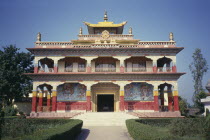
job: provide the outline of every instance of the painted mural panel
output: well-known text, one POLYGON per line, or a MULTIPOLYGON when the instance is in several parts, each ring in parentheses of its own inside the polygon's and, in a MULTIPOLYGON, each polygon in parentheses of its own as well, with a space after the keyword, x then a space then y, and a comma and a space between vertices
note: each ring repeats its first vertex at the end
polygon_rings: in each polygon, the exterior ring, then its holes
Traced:
POLYGON ((58 91, 57 100, 58 101, 85 101, 86 99, 86 86, 83 85, 78 83, 68 83, 58 86, 57 93, 58 91))
POLYGON ((153 93, 153 86, 149 84, 145 83, 132 83, 125 86, 125 91, 124 100, 129 101, 152 101, 154 100, 153 93))

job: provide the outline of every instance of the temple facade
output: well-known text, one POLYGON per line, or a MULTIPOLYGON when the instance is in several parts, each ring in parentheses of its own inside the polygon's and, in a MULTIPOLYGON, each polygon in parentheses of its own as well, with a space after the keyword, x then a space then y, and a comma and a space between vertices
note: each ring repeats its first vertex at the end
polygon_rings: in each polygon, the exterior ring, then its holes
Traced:
POLYGON ((134 38, 131 27, 126 35, 122 33, 127 22, 123 22, 118 24, 108 21, 107 13, 105 12, 104 17, 104 21, 95 24, 84 22, 88 30, 88 34, 84 36, 82 28, 80 28, 77 40, 73 40, 66 42, 41 41, 41 34, 38 33, 34 48, 26 48, 35 55, 34 66, 34 73, 27 74, 33 79, 32 108, 31 116, 36 116, 36 114, 44 112, 55 113, 76 111, 103 112, 124 112, 128 111, 145 112, 179 112, 178 93, 178 85, 177 81, 183 73, 177 72, 176 61, 176 56, 184 47, 177 47, 172 33, 169 34, 169 41, 144 41, 134 38))

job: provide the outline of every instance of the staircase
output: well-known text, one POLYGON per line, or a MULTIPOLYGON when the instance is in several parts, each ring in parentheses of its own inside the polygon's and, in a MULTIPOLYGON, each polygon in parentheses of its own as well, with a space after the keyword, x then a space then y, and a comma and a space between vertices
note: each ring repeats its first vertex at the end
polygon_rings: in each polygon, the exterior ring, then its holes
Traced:
POLYGON ((128 119, 138 119, 138 117, 128 114, 127 114, 124 112, 88 112, 74 117, 71 119, 78 119, 83 120, 83 126, 126 126, 125 121, 128 119))

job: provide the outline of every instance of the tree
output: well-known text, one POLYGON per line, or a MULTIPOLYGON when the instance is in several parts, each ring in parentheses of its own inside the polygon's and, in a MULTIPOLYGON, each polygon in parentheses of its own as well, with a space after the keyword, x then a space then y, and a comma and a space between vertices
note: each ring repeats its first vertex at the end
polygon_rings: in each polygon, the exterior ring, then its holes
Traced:
POLYGON ((18 99, 22 97, 24 96, 22 95, 29 96, 27 95, 31 92, 32 86, 32 82, 30 78, 26 75, 23 74, 33 72, 33 64, 32 66, 33 57, 31 53, 19 52, 19 49, 15 47, 17 46, 9 45, 11 46, 3 47, 3 48, 0 52, 0 97, 5 105, 11 105, 13 100, 14 99, 18 99))
POLYGON ((189 66, 191 72, 193 77, 194 87, 193 101, 194 103, 197 102, 195 96, 201 92, 203 90, 202 85, 202 80, 204 75, 208 70, 208 65, 206 60, 203 56, 200 49, 198 48, 196 48, 194 53, 193 54, 193 61, 189 66))
POLYGON ((205 112, 204 107, 204 105, 201 101, 201 99, 206 98, 207 95, 206 94, 203 89, 201 92, 200 90, 200 93, 195 96, 195 105, 198 109, 199 107, 200 112, 199 110, 199 114, 201 114, 205 112))
POLYGON ((189 110, 188 109, 189 104, 186 99, 182 98, 183 97, 179 96, 179 106, 181 114, 181 115, 186 116, 187 116, 187 114, 189 110))

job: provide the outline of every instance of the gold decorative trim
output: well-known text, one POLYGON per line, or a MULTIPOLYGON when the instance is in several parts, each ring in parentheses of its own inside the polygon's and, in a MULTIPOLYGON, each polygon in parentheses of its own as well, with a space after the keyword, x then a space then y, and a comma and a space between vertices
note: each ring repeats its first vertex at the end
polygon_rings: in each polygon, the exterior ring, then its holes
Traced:
POLYGON ((173 91, 173 96, 178 96, 178 90, 174 90, 176 91, 173 91))
POLYGON ((120 92, 120 96, 124 96, 124 90, 121 90, 120 92))
POLYGON ((51 99, 51 97, 49 93, 47 96, 47 99, 51 99))
POLYGON ((90 27, 119 27, 123 26, 128 22, 123 22, 118 24, 114 24, 114 22, 109 22, 105 21, 107 22, 98 22, 98 24, 93 24, 86 22, 84 22, 84 24, 90 27))
POLYGON ((57 91, 53 91, 52 93, 52 97, 57 96, 57 91))
POLYGON ((91 91, 89 90, 86 91, 86 96, 91 96, 91 91))
POLYGON ((158 96, 158 90, 154 90, 156 91, 153 91, 153 96, 158 96))
POLYGON ((37 92, 35 91, 32 92, 32 97, 37 97, 37 92))

